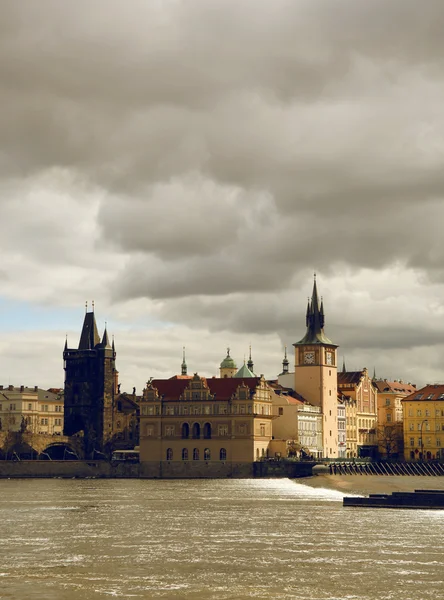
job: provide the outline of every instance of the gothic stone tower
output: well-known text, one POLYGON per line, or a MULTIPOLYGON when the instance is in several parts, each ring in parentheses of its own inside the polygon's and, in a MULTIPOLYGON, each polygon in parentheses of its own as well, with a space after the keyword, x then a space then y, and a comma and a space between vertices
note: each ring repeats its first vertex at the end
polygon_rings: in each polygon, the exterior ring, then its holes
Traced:
POLYGON ((308 303, 306 317, 306 324, 307 330, 305 336, 298 342, 294 344, 295 350, 295 389, 309 402, 314 405, 320 406, 323 417, 323 441, 324 457, 329 458, 336 458, 338 454, 337 395, 337 345, 333 344, 326 336, 324 332, 324 309, 322 300, 319 306, 317 287, 315 277, 312 296, 308 303))
POLYGON ((117 373, 115 365, 116 354, 114 344, 110 345, 106 328, 101 341, 99 337, 94 312, 86 312, 78 349, 69 349, 66 341, 63 354, 65 375, 65 382, 64 435, 83 434, 85 455, 89 458, 95 450, 102 451, 113 434, 113 416, 114 400, 117 393, 117 373))

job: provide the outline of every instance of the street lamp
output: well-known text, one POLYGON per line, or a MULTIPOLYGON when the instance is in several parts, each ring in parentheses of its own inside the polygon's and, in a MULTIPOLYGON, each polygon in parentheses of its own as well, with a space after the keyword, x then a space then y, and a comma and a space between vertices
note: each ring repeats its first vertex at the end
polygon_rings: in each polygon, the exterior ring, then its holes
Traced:
POLYGON ((420 443, 421 449, 421 459, 424 460, 424 444, 423 439, 422 428, 424 423, 428 423, 428 422, 427 418, 420 423, 420 429, 419 427, 420 435, 420 439, 421 445, 420 443))

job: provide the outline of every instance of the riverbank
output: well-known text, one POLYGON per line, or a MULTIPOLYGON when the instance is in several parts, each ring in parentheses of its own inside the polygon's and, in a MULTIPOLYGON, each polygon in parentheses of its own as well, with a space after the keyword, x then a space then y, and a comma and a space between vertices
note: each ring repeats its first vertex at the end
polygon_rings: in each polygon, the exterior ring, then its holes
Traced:
POLYGON ((299 479, 298 482, 312 488, 321 488, 338 491, 344 494, 348 494, 367 495, 377 493, 384 493, 398 491, 412 492, 416 489, 433 489, 444 490, 444 477, 424 476, 368 476, 319 474, 314 477, 299 479))

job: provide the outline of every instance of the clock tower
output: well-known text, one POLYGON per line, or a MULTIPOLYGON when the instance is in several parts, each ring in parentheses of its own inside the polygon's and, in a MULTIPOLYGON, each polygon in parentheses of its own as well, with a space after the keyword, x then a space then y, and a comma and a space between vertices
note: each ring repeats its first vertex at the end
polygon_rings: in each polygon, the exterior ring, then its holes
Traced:
POLYGON ((323 302, 319 303, 315 276, 311 300, 308 301, 306 316, 306 334, 300 341, 294 344, 295 350, 295 390, 312 404, 321 407, 323 426, 323 446, 325 458, 336 458, 338 454, 337 394, 337 345, 333 344, 326 336, 324 332, 324 311, 323 302))

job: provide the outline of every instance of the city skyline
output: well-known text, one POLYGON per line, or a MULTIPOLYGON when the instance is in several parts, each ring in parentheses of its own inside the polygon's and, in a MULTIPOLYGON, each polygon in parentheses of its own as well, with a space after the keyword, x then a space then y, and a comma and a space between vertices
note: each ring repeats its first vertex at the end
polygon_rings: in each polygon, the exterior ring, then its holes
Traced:
POLYGON ((117 1, 69 4, 50 1, 38 6, 4 3, 0 40, 1 101, 0 132, 5 150, 0 161, 0 215, 2 219, 0 383, 63 388, 62 354, 66 333, 70 347, 78 344, 86 302, 94 302, 100 335, 107 321, 110 336, 114 333, 122 390, 141 389, 149 378, 179 374, 185 345, 189 372, 215 376, 228 346, 239 367, 251 346, 256 371, 272 379, 280 372, 285 345, 292 365, 293 345, 305 331, 305 310, 315 270, 326 313, 325 331, 350 371, 365 367, 388 379, 401 378, 419 385, 444 381, 444 252, 442 247, 444 119, 441 104, 444 79, 440 63, 443 11, 441 3, 432 0, 422 12, 412 0, 368 3, 312 1, 262 3, 225 1, 149 3, 135 0, 130 11, 117 1))

